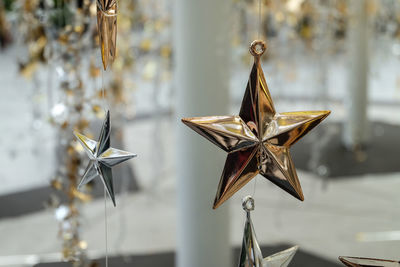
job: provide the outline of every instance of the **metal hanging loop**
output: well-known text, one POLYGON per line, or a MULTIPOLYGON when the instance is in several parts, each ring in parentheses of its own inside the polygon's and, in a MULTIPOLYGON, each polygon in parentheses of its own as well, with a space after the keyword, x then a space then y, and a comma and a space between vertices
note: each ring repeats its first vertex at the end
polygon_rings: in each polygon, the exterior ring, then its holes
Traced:
POLYGON ((249 50, 252 55, 257 58, 260 58, 266 50, 267 47, 265 42, 261 40, 254 40, 251 44, 249 50))
POLYGON ((252 212, 255 208, 255 202, 252 196, 249 195, 249 196, 244 197, 242 200, 242 207, 248 214, 251 210, 252 212))

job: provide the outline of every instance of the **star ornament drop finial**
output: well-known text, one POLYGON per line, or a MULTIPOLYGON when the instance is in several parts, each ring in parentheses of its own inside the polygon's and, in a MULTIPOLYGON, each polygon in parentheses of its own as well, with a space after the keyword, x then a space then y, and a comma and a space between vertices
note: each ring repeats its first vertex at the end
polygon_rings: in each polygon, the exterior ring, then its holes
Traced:
POLYGON ((78 186, 78 189, 91 181, 95 178, 99 176, 104 184, 106 190, 112 201, 114 206, 116 206, 113 184, 112 167, 118 164, 137 156, 135 154, 110 147, 110 133, 111 129, 110 120, 110 114, 108 110, 100 134, 99 141, 97 142, 75 131, 74 134, 82 146, 89 157, 90 161, 78 186))
POLYGON ((287 267, 293 258, 298 249, 298 245, 270 256, 263 259, 262 253, 257 240, 253 224, 251 218, 250 213, 254 208, 254 199, 250 196, 246 196, 243 200, 242 204, 243 208, 246 212, 246 219, 243 238, 242 246, 239 263, 239 267, 287 267))
POLYGON ((276 113, 260 63, 260 59, 266 48, 265 42, 256 40, 250 45, 250 52, 254 57, 254 62, 242 103, 239 116, 218 116, 185 118, 181 121, 201 135, 229 153, 227 157, 216 195, 213 207, 215 209, 228 199, 258 174, 260 174, 299 200, 303 201, 304 197, 290 153, 289 148, 329 115, 331 111, 311 111, 276 113))
POLYGON ((102 60, 104 70, 114 61, 116 54, 117 27, 117 0, 97 0, 97 21, 99 36, 102 60))
POLYGON ((400 262, 396 261, 377 259, 368 258, 348 257, 339 257, 339 260, 345 265, 349 267, 400 267, 400 262))

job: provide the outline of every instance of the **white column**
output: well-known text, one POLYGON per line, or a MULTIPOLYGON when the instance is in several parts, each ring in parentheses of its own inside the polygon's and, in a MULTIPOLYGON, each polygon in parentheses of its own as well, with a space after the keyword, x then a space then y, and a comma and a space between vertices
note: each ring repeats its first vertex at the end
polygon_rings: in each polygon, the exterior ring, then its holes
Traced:
POLYGON ((177 267, 230 267, 230 229, 227 203, 216 210, 212 210, 212 206, 219 180, 224 164, 226 153, 184 125, 179 121, 183 117, 217 115, 227 115, 230 101, 229 93, 230 39, 230 0, 174 0, 174 53, 175 61, 174 80, 176 96, 176 113, 177 133, 176 147, 177 151, 176 161, 178 196, 178 222, 177 226, 178 240, 177 267))
POLYGON ((367 0, 352 0, 350 3, 350 11, 351 16, 348 34, 348 54, 349 66, 347 95, 345 100, 346 108, 346 120, 344 125, 343 138, 344 144, 349 148, 354 148, 355 146, 365 144, 368 140, 368 118, 367 114, 368 96, 368 71, 369 67, 368 38, 368 27, 367 4, 367 0))

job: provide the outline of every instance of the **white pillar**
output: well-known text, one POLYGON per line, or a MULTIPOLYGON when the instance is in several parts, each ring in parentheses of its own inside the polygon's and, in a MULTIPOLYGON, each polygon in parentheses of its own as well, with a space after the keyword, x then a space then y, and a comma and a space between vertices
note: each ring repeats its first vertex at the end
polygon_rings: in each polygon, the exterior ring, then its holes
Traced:
POLYGON ((343 138, 344 144, 349 148, 354 148, 355 146, 365 144, 368 140, 368 118, 367 114, 368 96, 368 71, 369 67, 368 38, 368 27, 367 4, 367 0, 353 0, 349 2, 350 4, 350 22, 348 34, 349 72, 347 93, 345 101, 346 107, 346 120, 344 125, 343 138))
POLYGON ((230 35, 230 0, 174 0, 174 50, 175 62, 174 80, 176 96, 177 150, 176 162, 178 197, 178 222, 177 226, 178 240, 177 267, 231 267, 230 256, 230 229, 227 203, 216 210, 212 210, 212 206, 219 180, 224 164, 226 153, 184 125, 179 121, 183 117, 217 115, 227 115, 230 101, 229 92, 229 65, 231 40, 230 35))

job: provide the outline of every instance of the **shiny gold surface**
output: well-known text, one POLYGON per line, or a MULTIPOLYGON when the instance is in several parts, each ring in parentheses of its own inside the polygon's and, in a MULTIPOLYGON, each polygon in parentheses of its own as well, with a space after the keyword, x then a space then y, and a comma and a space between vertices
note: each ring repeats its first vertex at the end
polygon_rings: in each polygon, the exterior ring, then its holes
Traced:
POLYGON ((396 261, 377 259, 366 258, 348 257, 339 257, 340 261, 345 265, 349 267, 396 267, 400 267, 400 262, 396 261))
POLYGON ((260 63, 260 58, 267 48, 262 41, 254 41, 249 48, 255 60, 243 99, 239 116, 219 116, 188 118, 181 119, 183 123, 227 152, 229 152, 218 188, 213 208, 218 207, 259 173, 284 190, 300 200, 304 200, 303 194, 294 165, 291 158, 289 148, 329 115, 331 111, 313 111, 276 113, 260 63))
POLYGON ((117 24, 117 4, 116 0, 97 0, 97 19, 102 59, 104 70, 106 70, 109 64, 110 64, 114 61, 116 52, 117 24))

